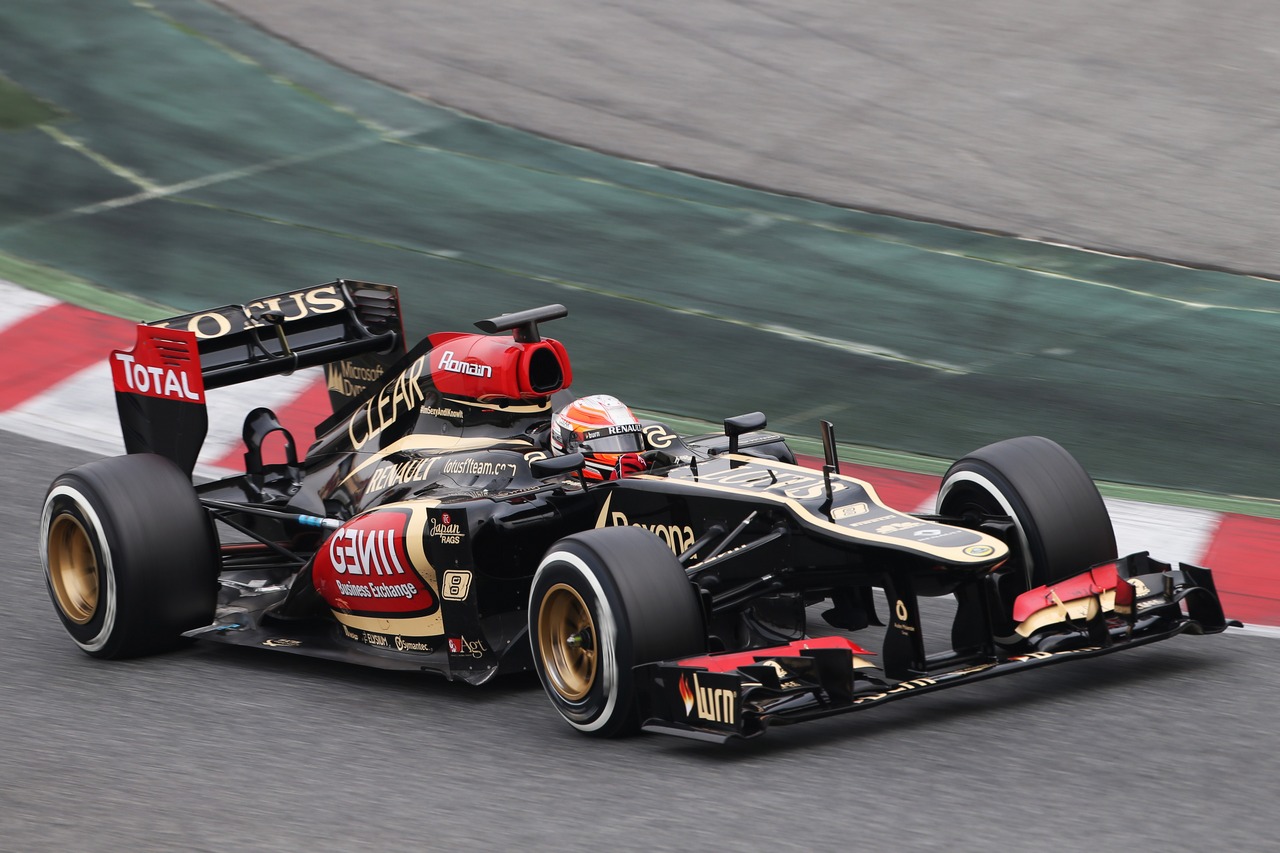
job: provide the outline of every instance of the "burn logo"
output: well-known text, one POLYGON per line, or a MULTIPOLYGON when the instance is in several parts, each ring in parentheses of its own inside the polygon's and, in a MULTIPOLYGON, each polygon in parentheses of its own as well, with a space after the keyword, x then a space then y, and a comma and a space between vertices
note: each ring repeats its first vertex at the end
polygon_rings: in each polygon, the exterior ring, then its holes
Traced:
POLYGON ((708 673, 681 674, 678 684, 678 692, 687 717, 710 723, 720 724, 733 727, 737 725, 738 692, 736 688, 736 680, 708 673), (715 687, 717 681, 727 686, 715 687), (707 684, 700 683, 699 674, 707 684), (733 681, 733 686, 727 685, 733 681))

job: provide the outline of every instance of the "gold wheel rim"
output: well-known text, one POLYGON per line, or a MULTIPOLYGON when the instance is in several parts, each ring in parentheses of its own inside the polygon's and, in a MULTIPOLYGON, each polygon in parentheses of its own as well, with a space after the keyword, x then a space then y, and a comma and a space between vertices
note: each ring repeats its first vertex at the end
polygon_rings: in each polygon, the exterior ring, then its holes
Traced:
POLYGON ((581 701, 593 686, 596 677, 598 656, 596 627, 585 601, 576 590, 565 584, 555 584, 543 597, 538 616, 538 632, 541 661, 548 680, 559 696, 570 702, 581 701))
POLYGON ((84 624, 90 621, 96 612, 99 600, 98 566, 91 539, 82 523, 70 514, 61 514, 53 522, 48 533, 48 568, 51 585, 60 610, 71 621, 77 624, 84 624))

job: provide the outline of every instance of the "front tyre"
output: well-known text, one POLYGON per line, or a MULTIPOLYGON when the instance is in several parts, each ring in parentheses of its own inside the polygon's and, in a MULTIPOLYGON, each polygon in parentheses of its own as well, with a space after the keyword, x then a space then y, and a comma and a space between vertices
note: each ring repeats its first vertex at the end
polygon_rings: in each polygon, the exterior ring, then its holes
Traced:
POLYGON ((1026 436, 990 444, 973 452, 953 464, 945 474, 937 502, 938 515, 969 520, 972 527, 988 516, 1008 516, 1013 522, 1015 538, 1009 544, 1022 561, 1027 588, 1051 584, 1085 571, 1095 564, 1116 560, 1117 546, 1110 516, 1092 479, 1066 450, 1046 437, 1026 436))
POLYGON ((54 481, 46 495, 41 520, 40 554, 50 597, 66 630, 83 651, 98 658, 122 658, 161 652, 179 643, 183 632, 210 623, 216 607, 218 563, 215 535, 190 481, 172 461, 157 455, 139 454, 97 460, 65 472, 54 481))
POLYGON ((561 539, 551 548, 537 570, 530 593, 530 633, 535 668, 553 706, 570 725, 588 735, 607 737, 629 734, 638 730, 637 686, 633 668, 639 664, 688 656, 705 650, 706 640, 702 611, 695 589, 669 548, 649 532, 631 526, 590 530, 561 539))

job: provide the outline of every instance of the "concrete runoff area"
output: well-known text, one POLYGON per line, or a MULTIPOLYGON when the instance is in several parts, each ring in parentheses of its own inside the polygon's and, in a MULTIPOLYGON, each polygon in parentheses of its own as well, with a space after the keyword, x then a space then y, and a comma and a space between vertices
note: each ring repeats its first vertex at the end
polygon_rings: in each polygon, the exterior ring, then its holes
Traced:
POLYGON ((644 409, 712 421, 759 407, 784 432, 815 433, 819 417, 834 420, 842 441, 948 459, 1014 434, 1045 434, 1063 443, 1098 479, 1274 499, 1280 392, 1267 357, 1280 330, 1280 285, 1268 280, 1129 259, 861 212, 706 180, 563 145, 426 104, 317 59, 196 0, 133 3, 66 0, 56 10, 43 3, 0 7, 0 25, 16 36, 0 63, 0 74, 65 117, 0 135, 0 252, 145 300, 136 319, 238 301, 346 276, 401 285, 410 337, 549 301, 567 304, 571 317, 546 328, 570 347, 579 392, 611 392, 644 409))
POLYGON ((324 0, 216 0, 264 27, 362 74, 494 121, 637 159, 841 204, 1107 250, 1280 275, 1280 150, 1272 143, 1280 98, 1280 6, 1256 0, 1034 3, 1017 0, 971 0, 963 3, 857 0, 700 0, 654 0, 641 4, 564 0, 424 4, 413 0, 337 4, 324 0))

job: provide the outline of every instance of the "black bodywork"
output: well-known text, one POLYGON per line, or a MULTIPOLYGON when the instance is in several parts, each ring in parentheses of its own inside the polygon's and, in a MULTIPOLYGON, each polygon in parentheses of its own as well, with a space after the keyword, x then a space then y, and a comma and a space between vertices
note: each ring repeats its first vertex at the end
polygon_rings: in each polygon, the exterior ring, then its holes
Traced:
MULTIPOLYGON (((1080 617, 1069 610, 1028 636, 1019 634, 1014 602, 1027 592, 1009 519, 913 515, 884 507, 871 484, 840 474, 832 442, 822 471, 798 466, 783 437, 766 431, 763 415, 729 418, 723 432, 679 437, 661 423, 646 423, 648 472, 621 480, 588 483, 574 457, 551 457, 545 437, 553 407, 566 399, 571 372, 561 346, 543 339, 538 325, 565 315, 560 305, 481 321, 482 335, 432 336, 406 351, 394 288, 342 280, 328 286, 152 324, 160 328, 197 330, 205 382, 209 388, 311 365, 327 365, 335 410, 306 452, 267 409, 254 410, 245 421, 246 473, 196 486, 200 499, 218 526, 221 543, 220 595, 215 619, 189 636, 397 669, 430 671, 475 684, 532 667, 529 627, 530 585, 543 555, 563 536, 606 526, 638 526, 655 534, 682 563, 703 607, 706 647, 697 658, 643 663, 640 701, 647 729, 715 740, 759 734, 769 725, 852 711, 958 684, 1192 632, 1220 632, 1226 625, 1207 569, 1168 566, 1139 555, 1116 561, 1108 606, 1080 617), (928 655, 918 603, 921 597, 954 598, 945 652, 928 655), (878 659, 846 636, 868 627, 884 631, 878 659), (285 462, 263 463, 263 442, 283 440, 285 462), (816 604, 835 642, 810 638, 816 604), (520 397, 491 393, 518 385, 520 397)), ((121 395, 121 415, 130 451, 162 452, 191 471, 203 432, 203 408, 121 395)))

